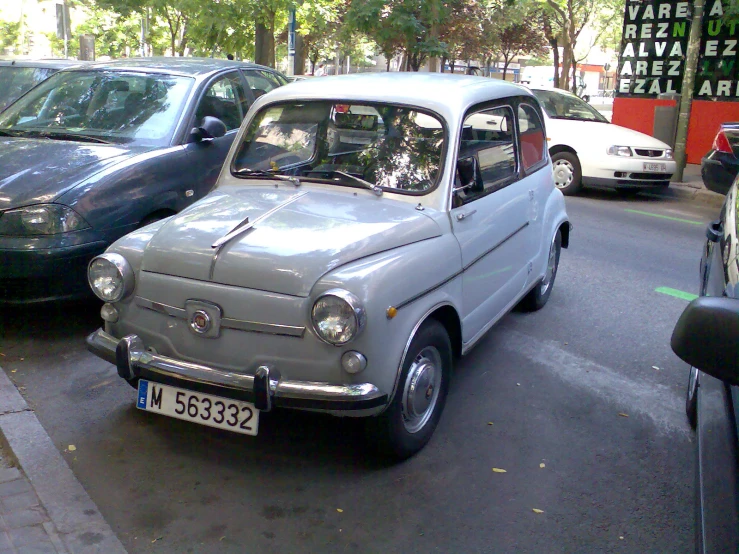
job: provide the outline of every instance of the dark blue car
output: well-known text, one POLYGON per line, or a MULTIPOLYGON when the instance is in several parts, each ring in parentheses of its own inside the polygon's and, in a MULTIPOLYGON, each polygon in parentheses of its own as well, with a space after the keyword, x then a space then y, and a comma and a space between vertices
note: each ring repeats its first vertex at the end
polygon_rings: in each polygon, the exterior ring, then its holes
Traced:
POLYGON ((243 117, 257 97, 288 82, 284 76, 267 67, 226 60, 175 58, 148 58, 99 63, 60 71, 24 95, 0 114, 0 303, 21 303, 68 298, 87 295, 86 269, 89 260, 121 236, 151 222, 172 215, 204 196, 213 185, 243 117))

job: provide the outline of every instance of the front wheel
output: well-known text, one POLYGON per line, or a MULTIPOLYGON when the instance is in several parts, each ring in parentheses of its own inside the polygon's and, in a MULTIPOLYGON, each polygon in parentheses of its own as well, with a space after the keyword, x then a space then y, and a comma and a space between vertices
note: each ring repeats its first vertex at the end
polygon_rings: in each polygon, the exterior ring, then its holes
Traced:
POLYGON ((523 298, 519 304, 519 308, 523 311, 535 311, 544 307, 550 297, 551 293, 557 273, 561 249, 561 231, 558 229, 552 242, 548 256, 546 273, 544 277, 537 286, 533 289, 523 298))
POLYGON ((435 319, 429 319, 421 325, 412 340, 405 359, 395 394, 390 404, 382 414, 367 421, 367 430, 372 441, 380 453, 398 459, 405 459, 417 453, 428 443, 441 416, 445 403, 450 381, 453 361, 451 342, 444 326, 435 319))
POLYGON ((576 155, 569 152, 563 151, 555 153, 551 156, 553 169, 554 185, 565 195, 575 195, 582 187, 582 176, 580 162, 576 155))
POLYGON ((691 366, 689 374, 689 379, 686 396, 686 414, 689 422, 692 428, 695 428, 697 423, 697 392, 699 385, 698 370, 691 366))

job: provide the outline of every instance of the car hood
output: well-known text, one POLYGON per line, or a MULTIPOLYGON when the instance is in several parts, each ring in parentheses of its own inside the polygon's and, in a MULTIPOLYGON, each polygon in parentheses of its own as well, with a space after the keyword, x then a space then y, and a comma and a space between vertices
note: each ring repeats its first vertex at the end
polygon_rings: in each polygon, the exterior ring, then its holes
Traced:
POLYGON ((441 235, 440 228, 433 220, 409 204, 382 197, 354 196, 351 189, 341 187, 335 192, 309 188, 271 189, 261 185, 224 187, 213 192, 199 202, 167 221, 150 240, 144 253, 142 269, 146 271, 296 296, 308 296, 314 285, 324 274, 348 262, 387 250, 441 235), (247 219, 254 225, 251 229, 235 237, 217 250, 211 246, 247 219))
POLYGON ((569 144, 578 151, 577 142, 587 143, 588 147, 601 146, 607 148, 612 145, 636 147, 650 149, 666 149, 671 147, 667 144, 655 138, 640 132, 613 124, 600 122, 577 121, 558 119, 547 119, 547 134, 552 139, 551 144, 569 144))
POLYGON ((118 145, 105 145, 46 139, 9 138, 0 138, 0 211, 27 205, 53 201, 66 192, 97 172, 142 150, 118 145))

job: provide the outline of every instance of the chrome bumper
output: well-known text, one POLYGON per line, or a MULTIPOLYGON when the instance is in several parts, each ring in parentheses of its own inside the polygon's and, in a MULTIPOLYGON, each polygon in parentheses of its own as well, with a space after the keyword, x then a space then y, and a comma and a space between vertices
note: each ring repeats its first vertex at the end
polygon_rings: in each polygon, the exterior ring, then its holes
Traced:
POLYGON ((374 385, 369 383, 338 385, 321 382, 283 380, 277 369, 261 365, 253 375, 242 374, 175 359, 150 352, 137 335, 129 335, 119 340, 99 328, 86 339, 88 349, 94 354, 116 366, 119 376, 129 381, 139 378, 209 394, 253 402, 258 410, 268 411, 273 406, 328 411, 347 411, 373 409, 385 405, 389 397, 374 385))

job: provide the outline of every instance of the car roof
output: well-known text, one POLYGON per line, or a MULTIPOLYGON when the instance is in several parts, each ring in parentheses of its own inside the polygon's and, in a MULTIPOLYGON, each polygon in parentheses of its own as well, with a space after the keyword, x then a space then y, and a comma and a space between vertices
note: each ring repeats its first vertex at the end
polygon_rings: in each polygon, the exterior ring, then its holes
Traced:
POLYGON ((148 57, 146 58, 125 58, 101 62, 95 62, 88 65, 83 69, 118 70, 128 69, 151 73, 158 73, 175 75, 196 77, 210 74, 229 68, 242 68, 275 70, 271 68, 252 63, 233 60, 210 58, 174 57, 148 57))
POLYGON ((0 59, 0 66, 10 66, 32 68, 38 68, 61 69, 69 67, 87 64, 88 62, 78 60, 58 59, 48 58, 50 59, 0 59))
POLYGON ((459 119, 470 106, 484 102, 515 96, 532 96, 531 92, 526 88, 501 80, 483 77, 437 73, 381 72, 316 78, 297 81, 274 90, 265 96, 265 102, 270 102, 297 99, 316 99, 348 100, 385 103, 395 103, 421 107, 438 113, 448 120, 459 119))
POLYGON ((573 96, 578 97, 574 93, 558 88, 554 87, 536 86, 528 87, 532 92, 536 91, 551 92, 567 96, 573 96))

